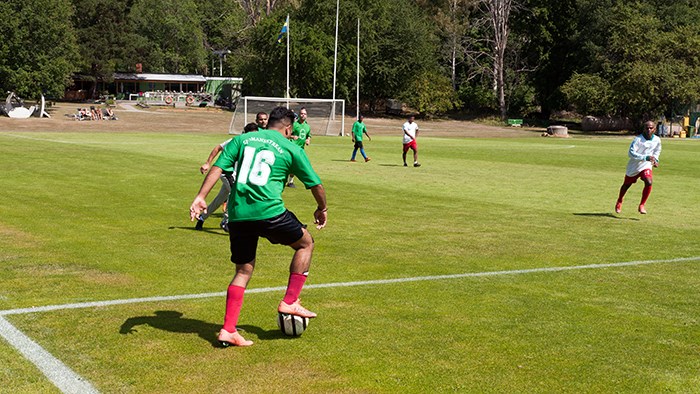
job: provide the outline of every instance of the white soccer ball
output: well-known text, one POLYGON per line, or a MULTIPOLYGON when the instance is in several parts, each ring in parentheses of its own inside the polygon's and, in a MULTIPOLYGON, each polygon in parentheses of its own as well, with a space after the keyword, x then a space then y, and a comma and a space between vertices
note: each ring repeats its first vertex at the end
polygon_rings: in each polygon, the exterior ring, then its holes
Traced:
POLYGON ((309 322, 309 318, 302 317, 278 312, 277 324, 280 329, 285 335, 292 336, 299 336, 305 331, 308 326, 309 322))

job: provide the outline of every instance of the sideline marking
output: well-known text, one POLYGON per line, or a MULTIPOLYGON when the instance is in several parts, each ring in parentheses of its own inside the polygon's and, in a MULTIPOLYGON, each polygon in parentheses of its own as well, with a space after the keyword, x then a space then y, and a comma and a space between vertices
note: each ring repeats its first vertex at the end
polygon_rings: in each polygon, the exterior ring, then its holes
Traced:
MULTIPOLYGON (((60 390, 64 393, 99 393, 89 382, 75 373, 68 367, 8 322, 3 316, 71 309, 76 309, 137 303, 207 298, 225 296, 227 292, 216 292, 173 296, 164 296, 78 303, 15 309, 0 311, 0 335, 30 361, 60 390)), ((700 261, 700 256, 682 258, 655 260, 648 260, 559 267, 548 267, 525 269, 428 276, 348 282, 338 282, 305 286, 305 289, 341 287, 412 282, 475 277, 484 277, 504 275, 515 275, 531 273, 554 272, 577 270, 634 266, 665 263, 700 261)), ((287 286, 279 286, 246 290, 246 293, 265 293, 275 291, 284 291, 287 286)))
POLYGON ((5 319, 0 316, 0 335, 12 346, 36 366, 61 392, 74 394, 91 393, 99 393, 89 382, 78 375, 66 365, 52 355, 42 347, 16 328, 5 319))
MULTIPOLYGON (((700 260, 699 256, 681 258, 653 260, 647 260, 611 263, 592 264, 573 266, 547 267, 513 270, 490 271, 470 273, 439 275, 389 279, 346 282, 337 282, 305 285, 304 289, 343 287, 411 282, 476 277, 483 277, 505 275, 514 275, 531 273, 554 272, 589 269, 622 267, 654 264, 696 261, 700 260)), ((76 303, 4 310, 0 310, 0 316, 13 315, 71 309, 78 309, 149 302, 172 301, 218 297, 225 296, 227 292, 215 292, 211 293, 191 294, 168 296, 160 296, 76 303)), ((286 286, 246 289, 245 294, 266 293, 276 291, 284 291, 286 286)))

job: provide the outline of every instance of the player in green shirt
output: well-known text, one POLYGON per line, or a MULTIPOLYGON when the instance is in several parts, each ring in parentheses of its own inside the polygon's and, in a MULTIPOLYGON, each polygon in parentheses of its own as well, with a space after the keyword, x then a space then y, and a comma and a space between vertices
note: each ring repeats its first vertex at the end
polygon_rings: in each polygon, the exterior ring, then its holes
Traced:
POLYGON ((277 107, 269 114, 268 129, 235 137, 225 148, 209 172, 190 208, 190 216, 193 221, 207 206, 205 199, 223 170, 234 169, 237 177, 229 200, 229 230, 231 261, 236 264, 236 272, 227 290, 226 309, 223 327, 219 334, 218 339, 222 345, 250 346, 253 342, 244 339, 236 330, 245 290, 255 268, 258 237, 266 237, 271 243, 288 245, 295 251, 290 266, 290 274, 286 293, 278 308, 278 312, 312 319, 316 314, 305 309, 299 302, 299 295, 308 275, 314 244, 310 233, 294 214, 286 209, 281 196, 288 176, 292 171, 311 192, 318 206, 314 214, 317 230, 325 227, 327 220, 327 209, 325 191, 318 176, 314 171, 304 151, 289 141, 295 114, 286 108, 277 107))
POLYGON ((356 154, 359 148, 361 154, 366 162, 372 160, 365 153, 363 146, 363 133, 367 135, 368 138, 371 142, 371 138, 367 132, 365 124, 363 123, 364 115, 359 115, 357 121, 353 124, 352 131, 352 139, 354 143, 354 148, 351 159, 351 162, 355 162, 356 154))
MULTIPOLYGON (((307 121, 307 111, 305 107, 302 107, 299 112, 298 120, 294 122, 292 131, 291 140, 297 145, 303 149, 310 144, 311 133, 310 132, 310 127, 307 121)), ((289 178, 287 186, 291 188, 297 187, 293 184, 294 173, 292 173, 289 178)))

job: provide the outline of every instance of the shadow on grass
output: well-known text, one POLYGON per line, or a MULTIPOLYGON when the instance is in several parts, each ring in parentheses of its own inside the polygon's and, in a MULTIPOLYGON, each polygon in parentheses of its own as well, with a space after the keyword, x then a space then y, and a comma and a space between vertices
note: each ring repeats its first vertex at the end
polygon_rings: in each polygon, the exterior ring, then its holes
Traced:
POLYGON ((236 328, 243 332, 249 332, 256 335, 260 340, 294 339, 297 337, 288 336, 284 334, 277 328, 269 330, 266 330, 260 327, 247 325, 240 325, 236 328))
POLYGON ((215 228, 221 231, 218 231, 213 228, 209 229, 208 228, 204 228, 201 230, 197 230, 193 227, 195 226, 190 227, 176 226, 171 226, 167 228, 170 230, 174 229, 187 230, 199 232, 203 232, 213 234, 219 235, 226 236, 228 237, 228 233, 224 232, 219 227, 215 228))
POLYGON ((611 219, 626 220, 630 220, 637 221, 641 220, 639 218, 625 217, 621 217, 616 215, 612 213, 573 213, 573 215, 580 216, 606 217, 611 219))
POLYGON ((122 325, 120 329, 120 334, 128 335, 138 332, 135 328, 136 326, 147 325, 157 329, 174 333, 185 334, 197 334, 199 337, 208 342, 214 347, 222 347, 217 339, 218 333, 221 328, 221 324, 214 324, 195 319, 183 318, 183 313, 176 311, 167 310, 169 311, 155 311, 153 316, 141 316, 128 318, 122 325))
MULTIPOLYGON (((153 328, 174 333, 183 334, 196 334, 202 339, 210 343, 212 347, 223 348, 218 340, 218 334, 221 328, 221 323, 215 324, 196 319, 183 318, 183 313, 177 311, 167 310, 154 311, 154 315, 133 317, 126 319, 120 328, 120 334, 126 335, 139 332, 135 327, 143 325, 147 325, 153 328)), ((271 330, 265 330, 256 326, 245 325, 241 326, 240 325, 236 328, 243 333, 248 332, 256 335, 261 340, 288 339, 294 338, 285 335, 277 329, 271 330)))
POLYGON ((389 167, 400 167, 404 165, 400 164, 379 164, 380 166, 389 167))

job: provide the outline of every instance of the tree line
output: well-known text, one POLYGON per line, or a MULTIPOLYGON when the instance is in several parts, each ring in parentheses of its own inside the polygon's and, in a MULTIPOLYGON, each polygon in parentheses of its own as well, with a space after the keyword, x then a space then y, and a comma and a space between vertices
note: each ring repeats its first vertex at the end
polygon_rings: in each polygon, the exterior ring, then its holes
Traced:
MULTIPOLYGON (((583 115, 646 117, 683 112, 700 98, 700 7, 691 0, 340 0, 336 97, 355 102, 357 21, 360 20, 360 99, 374 111, 387 98, 399 99, 424 114, 456 113, 495 114, 502 118, 530 116, 549 118, 555 111, 572 110, 583 115)), ((290 77, 293 97, 332 97, 336 0, 5 0, 0 3, 0 87, 30 98, 43 94, 60 98, 76 73, 95 81, 109 81, 115 71, 135 71, 137 62, 146 73, 190 73, 244 77, 243 94, 283 97, 286 86, 286 40, 276 41, 286 16, 290 15, 290 77), (230 50, 220 71, 218 51, 230 50)))

